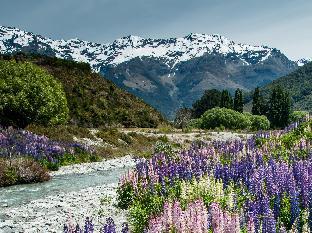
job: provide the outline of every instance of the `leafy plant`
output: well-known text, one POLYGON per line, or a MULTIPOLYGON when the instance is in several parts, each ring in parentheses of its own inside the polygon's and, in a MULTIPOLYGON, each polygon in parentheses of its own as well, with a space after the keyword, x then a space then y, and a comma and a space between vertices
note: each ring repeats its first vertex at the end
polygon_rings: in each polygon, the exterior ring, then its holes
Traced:
POLYGON ((14 61, 0 61, 0 74, 1 78, 0 85, 0 124, 5 125, 13 125, 19 127, 24 127, 32 123, 38 123, 48 125, 62 124, 67 122, 69 114, 69 110, 67 106, 67 100, 61 83, 48 73, 48 72, 33 64, 28 62, 22 63, 18 63, 14 61))

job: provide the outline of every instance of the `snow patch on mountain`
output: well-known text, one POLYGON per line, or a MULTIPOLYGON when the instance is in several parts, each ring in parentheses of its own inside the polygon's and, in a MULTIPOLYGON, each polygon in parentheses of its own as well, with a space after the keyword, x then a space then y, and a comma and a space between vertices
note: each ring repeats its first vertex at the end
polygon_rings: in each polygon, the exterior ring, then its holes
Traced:
POLYGON ((79 39, 61 40, 54 40, 15 28, 0 26, 0 52, 5 53, 10 53, 19 51, 35 49, 52 52, 56 57, 60 58, 71 59, 80 62, 88 62, 95 71, 99 71, 102 66, 109 65, 115 66, 122 63, 137 57, 152 57, 164 61, 170 68, 174 68, 178 63, 202 56, 207 53, 210 54, 215 53, 225 55, 223 56, 232 55, 238 57, 241 61, 247 65, 263 62, 269 58, 273 49, 265 46, 255 46, 237 43, 219 35, 193 34, 180 38, 162 39, 146 39, 136 36, 129 36, 118 39, 112 43, 106 44, 101 44, 84 41, 79 39))

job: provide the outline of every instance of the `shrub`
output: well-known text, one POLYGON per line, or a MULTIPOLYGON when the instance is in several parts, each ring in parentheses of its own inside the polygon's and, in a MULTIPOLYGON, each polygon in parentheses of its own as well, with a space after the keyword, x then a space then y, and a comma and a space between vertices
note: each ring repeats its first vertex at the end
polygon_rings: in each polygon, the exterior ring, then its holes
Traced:
POLYGON ((195 119, 193 125, 197 125, 197 127, 207 129, 216 129, 216 128, 224 130, 225 129, 244 129, 261 130, 265 130, 270 127, 270 123, 265 116, 259 116, 253 115, 247 112, 242 113, 235 111, 231 109, 221 108, 215 108, 205 112, 200 119, 195 119))
POLYGON ((222 125, 223 126, 227 129, 243 129, 250 128, 251 124, 250 116, 247 114, 243 114, 230 109, 222 108, 215 108, 207 111, 202 115, 201 120, 200 128, 209 129, 214 129, 218 127, 219 129, 222 125))
POLYGON ((126 184, 117 189, 118 201, 118 207, 122 209, 128 209, 129 205, 130 207, 133 202, 134 194, 133 186, 132 188, 131 184, 126 184))
POLYGON ((294 111, 290 114, 289 119, 291 123, 293 122, 297 122, 301 120, 307 116, 308 112, 306 111, 294 111))
POLYGON ((170 133, 174 131, 174 129, 171 125, 167 124, 162 124, 158 126, 159 133, 164 133, 162 134, 170 133))
POLYGON ((0 158, 0 187, 12 185, 17 184, 23 184, 46 181, 50 179, 50 177, 47 170, 43 168, 40 164, 33 159, 29 158, 21 158, 9 160, 4 159, 0 158))
POLYGON ((201 124, 202 124, 201 118, 196 118, 198 119, 191 119, 189 122, 187 127, 192 128, 197 128, 195 129, 201 128, 201 124))
POLYGON ((0 61, 0 124, 5 125, 11 125, 19 127, 24 127, 31 123, 50 124, 52 125, 66 123, 69 115, 69 111, 65 94, 61 84, 44 70, 33 64, 27 62, 23 63, 17 63, 14 61, 0 61))
POLYGON ((256 131, 259 130, 268 130, 270 127, 270 122, 267 118, 266 116, 252 115, 251 118, 251 129, 256 131))

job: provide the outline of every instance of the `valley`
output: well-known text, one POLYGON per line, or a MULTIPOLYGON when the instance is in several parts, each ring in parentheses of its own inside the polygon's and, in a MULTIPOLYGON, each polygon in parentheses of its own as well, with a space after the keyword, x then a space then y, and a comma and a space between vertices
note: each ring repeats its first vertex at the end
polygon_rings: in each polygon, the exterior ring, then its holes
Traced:
MULTIPOLYGON (((303 48, 309 32, 297 33, 299 27, 304 31, 303 21, 289 22, 302 14, 293 13, 304 4, 298 4, 286 15, 278 16, 290 3, 284 3, 268 8, 273 2, 263 4, 247 3, 240 5, 238 1, 231 3, 204 1, 196 6, 197 11, 191 12, 193 1, 188 1, 187 8, 183 2, 172 3, 125 1, 121 4, 116 1, 89 2, 83 4, 79 0, 72 2, 49 3, 53 8, 46 7, 47 2, 21 4, 12 11, 3 12, 7 4, 0 4, 0 19, 12 15, 26 23, 29 27, 0 26, 0 233, 254 233, 312 233, 312 58, 305 58, 309 48, 303 48), (58 19, 63 19, 56 11, 66 10, 66 20, 57 26, 58 19), (30 32, 35 28, 30 25, 44 26, 42 34, 30 32), (205 25, 202 29, 205 33, 188 33, 197 29, 197 25, 205 25), (232 8, 220 13, 219 4, 232 8), (52 10, 53 17, 38 14, 52 10), (207 34, 207 29, 215 31, 221 34, 207 34), (195 22, 198 13, 203 20, 195 22), (207 3, 204 13, 199 9, 207 3), (163 10, 158 12, 156 5, 161 6, 163 10), (177 9, 185 14, 174 14, 177 9), (69 19, 73 14, 81 16, 69 19), (156 21, 161 22, 155 30, 156 21), (246 27, 245 21, 254 29, 246 27), (25 12, 34 15, 25 17, 25 12), (264 5, 266 13, 260 10, 264 5), (235 9, 239 4, 242 9, 235 9), (187 23, 193 21, 192 27, 187 23)), ((308 22, 310 14, 303 19, 308 22)))

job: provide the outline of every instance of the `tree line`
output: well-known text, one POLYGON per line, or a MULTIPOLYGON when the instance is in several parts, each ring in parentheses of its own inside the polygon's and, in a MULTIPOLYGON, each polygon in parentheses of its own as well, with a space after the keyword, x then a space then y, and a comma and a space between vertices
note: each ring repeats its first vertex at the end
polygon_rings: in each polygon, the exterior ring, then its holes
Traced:
POLYGON ((191 110, 193 119, 194 118, 199 118, 204 112, 208 110, 216 107, 232 109, 239 112, 243 112, 244 103, 243 102, 243 95, 242 90, 238 89, 235 92, 234 101, 229 91, 227 90, 220 91, 216 89, 209 89, 211 90, 206 90, 201 98, 194 103, 191 110))
MULTIPOLYGON (((183 122, 193 119, 200 118, 207 110, 215 108, 222 108, 231 109, 238 112, 243 113, 244 109, 244 104, 243 91, 240 89, 236 89, 234 96, 234 99, 228 90, 209 89, 205 91, 201 98, 194 103, 190 109, 186 108, 182 108, 177 112, 175 121, 183 127, 183 122)), ((280 128, 284 127, 289 123, 289 119, 291 112, 291 100, 288 92, 279 86, 277 86, 272 89, 269 99, 265 99, 258 87, 253 91, 252 106, 251 113, 254 115, 265 116, 269 119, 272 128, 280 128)))

